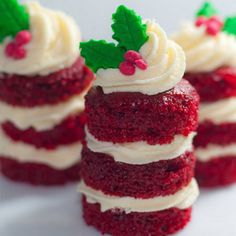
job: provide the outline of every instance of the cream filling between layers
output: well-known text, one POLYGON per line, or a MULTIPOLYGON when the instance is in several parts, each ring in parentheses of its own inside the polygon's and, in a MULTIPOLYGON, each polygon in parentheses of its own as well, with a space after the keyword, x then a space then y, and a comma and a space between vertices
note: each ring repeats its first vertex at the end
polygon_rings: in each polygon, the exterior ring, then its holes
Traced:
POLYGON ((10 37, 6 38, 2 44, 0 44, 0 73, 16 74, 30 76, 35 74, 44 76, 57 71, 71 66, 75 62, 79 55, 79 51, 80 33, 74 20, 68 16, 61 12, 45 8, 36 2, 31 2, 26 4, 26 7, 29 13, 30 19, 30 31, 32 35, 32 39, 30 43, 26 45, 27 55, 24 59, 19 60, 15 60, 6 56, 4 51, 7 44, 12 40, 10 37))
POLYGON ((47 105, 30 108, 13 106, 6 103, 0 101, 0 123, 8 121, 12 122, 16 126, 20 129, 26 129, 32 127, 38 131, 50 130, 51 129, 62 122, 66 118, 70 115, 77 114, 81 113, 84 109, 84 93, 73 97, 71 99, 65 102, 54 105, 47 105))
POLYGON ((98 69, 94 86, 101 86, 106 94, 114 92, 140 92, 148 95, 152 95, 166 91, 172 88, 181 80, 185 70, 185 56, 183 50, 175 43, 167 38, 166 34, 158 24, 153 21, 147 20, 147 33, 149 37, 148 41, 141 47, 140 52, 143 58, 148 64, 148 68, 145 70, 141 70, 137 68, 134 75, 130 76, 123 75, 118 69, 98 69))
POLYGON ((220 124, 224 122, 236 122, 236 97, 230 97, 232 98, 228 98, 217 101, 210 103, 203 103, 200 105, 199 118, 200 122, 202 122, 206 120, 209 120, 216 124, 220 124))
POLYGON ((107 154, 113 157, 116 162, 121 162, 129 164, 141 164, 139 165, 155 162, 162 160, 168 160, 176 158, 181 155, 187 151, 192 151, 192 142, 194 135, 195 137, 195 132, 190 133, 187 137, 180 135, 176 135, 173 140, 170 144, 166 144, 160 145, 161 144, 151 145, 144 141, 127 143, 116 143, 100 141, 98 140, 89 132, 87 126, 85 130, 86 132, 87 146, 91 151, 101 153, 107 154))
POLYGON ((232 144, 224 146, 222 146, 214 144, 210 144, 203 148, 196 148, 195 150, 195 154, 198 160, 202 162, 206 162, 211 160, 219 158, 223 158, 226 156, 235 156, 236 158, 236 144, 232 144))
POLYGON ((127 214, 133 212, 152 212, 165 210, 173 207, 181 209, 186 209, 190 207, 195 201, 199 195, 199 191, 198 186, 195 179, 192 179, 189 185, 176 193, 172 195, 165 196, 161 196, 148 199, 142 199, 130 197, 121 197, 106 195, 101 191, 95 190, 85 184, 83 181, 79 183, 78 191, 85 195, 88 203, 92 204, 99 203, 101 208, 102 213, 109 210, 119 209, 126 212, 127 214))
POLYGON ((236 66, 236 40, 234 36, 221 32, 214 37, 206 33, 206 26, 197 27, 192 23, 186 22, 182 27, 180 31, 173 35, 172 39, 176 41, 183 49, 185 51, 187 64, 186 71, 189 72, 209 72, 223 66, 236 66))
POLYGON ((24 163, 31 163, 44 164, 49 166, 55 169, 61 170, 69 168, 80 161, 81 157, 82 144, 79 142, 68 145, 64 145, 60 146, 53 150, 42 149, 38 149, 31 145, 21 142, 15 142, 6 136, 4 132, 0 128, 0 156, 15 160, 24 163))

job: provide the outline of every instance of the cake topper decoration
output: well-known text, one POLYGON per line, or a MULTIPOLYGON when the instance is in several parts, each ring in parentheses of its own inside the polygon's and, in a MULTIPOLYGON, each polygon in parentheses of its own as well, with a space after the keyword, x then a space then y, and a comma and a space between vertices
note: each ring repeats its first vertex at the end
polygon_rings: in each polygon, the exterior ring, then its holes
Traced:
POLYGON ((2 43, 5 38, 9 36, 10 36, 14 37, 17 33, 23 30, 29 30, 29 15, 27 11, 23 5, 19 4, 17 0, 0 0, 0 43, 2 43))
POLYGON ((223 27, 223 31, 226 33, 236 36, 236 16, 231 16, 233 17, 227 17, 225 20, 224 26, 223 27))
POLYGON ((207 18, 211 18, 210 17, 218 15, 218 10, 214 7, 212 3, 208 2, 205 2, 199 10, 197 11, 196 16, 198 17, 202 16, 207 18))
POLYGON ((2 43, 6 37, 13 37, 13 40, 6 45, 5 50, 5 55, 13 59, 17 60, 25 58, 27 53, 24 45, 31 41, 31 35, 29 31, 28 31, 30 26, 29 21, 29 15, 25 7, 16 0, 0 0, 0 43, 2 43))
POLYGON ((104 40, 94 41, 96 40, 91 40, 87 42, 82 42, 80 45, 81 50, 81 54, 85 59, 87 65, 96 73, 98 69, 119 68, 121 72, 125 75, 134 75, 136 67, 142 70, 147 69, 147 63, 144 61, 139 53, 140 48, 143 46, 148 39, 147 30, 147 26, 142 22, 142 18, 133 11, 122 5, 117 8, 117 12, 112 15, 113 22, 112 26, 113 34, 112 38, 118 42, 117 45, 113 43, 109 43, 104 40))
POLYGON ((218 15, 218 10, 214 7, 212 3, 208 2, 205 2, 201 8, 200 8, 196 14, 197 18, 194 24, 198 27, 205 26, 207 35, 215 36, 222 31, 228 34, 235 35, 236 37, 236 16, 232 17, 228 17, 224 20, 221 19, 218 15))
POLYGON ((114 23, 112 25, 112 29, 114 33, 112 37, 114 39, 118 42, 118 46, 127 49, 125 50, 130 50, 139 51, 139 50, 142 46, 148 39, 147 32, 146 34, 147 28, 146 24, 142 24, 142 18, 135 13, 134 11, 129 9, 122 5, 117 9, 117 11, 112 16, 113 21, 114 23))

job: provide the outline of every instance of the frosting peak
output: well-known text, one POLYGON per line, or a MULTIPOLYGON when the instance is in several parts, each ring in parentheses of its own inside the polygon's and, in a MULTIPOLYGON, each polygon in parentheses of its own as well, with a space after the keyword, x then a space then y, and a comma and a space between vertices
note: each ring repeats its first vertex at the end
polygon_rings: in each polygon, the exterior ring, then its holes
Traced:
POLYGON ((97 72, 97 78, 94 84, 96 86, 102 86, 104 93, 121 92, 140 92, 144 94, 152 95, 166 91, 172 88, 181 80, 185 70, 185 56, 183 51, 177 44, 172 41, 168 40, 166 34, 159 25, 153 21, 147 20, 147 33, 149 37, 148 41, 143 45, 139 51, 143 59, 147 62, 148 66, 147 70, 141 70, 137 68, 135 74, 131 76, 126 76, 121 73, 118 69, 99 69, 97 72))
POLYGON ((184 23, 180 31, 173 35, 173 39, 182 47, 186 54, 187 65, 186 72, 209 72, 219 68, 223 66, 236 66, 236 40, 234 36, 227 34, 223 32, 219 32, 216 36, 212 37, 211 35, 206 34, 204 26, 200 27, 196 27, 193 23, 184 23))
POLYGON ((71 66, 75 61, 79 55, 79 51, 80 33, 76 24, 70 17, 58 11, 54 11, 44 8, 36 2, 32 2, 26 4, 30 17, 30 29, 32 36, 31 42, 25 47, 27 51, 27 55, 24 59, 16 60, 6 57, 4 51, 6 46, 11 39, 7 37, 1 45, 0 43, 0 73, 13 73, 21 75, 46 75, 64 68, 71 66))

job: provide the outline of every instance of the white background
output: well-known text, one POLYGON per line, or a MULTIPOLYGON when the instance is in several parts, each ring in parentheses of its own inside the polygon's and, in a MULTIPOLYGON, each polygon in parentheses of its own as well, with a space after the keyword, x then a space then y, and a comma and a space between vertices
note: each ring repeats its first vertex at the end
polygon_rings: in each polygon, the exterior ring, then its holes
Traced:
MULTIPOLYGON (((92 229, 85 226, 81 217, 81 211, 79 203, 79 197, 75 190, 77 186, 73 185, 59 188, 35 188, 22 184, 15 184, 8 181, 0 176, 0 236, 97 236, 100 234, 92 229)), ((80 26, 84 39, 88 39, 92 38, 99 39, 110 39, 111 33, 110 27, 111 21, 111 14, 119 4, 124 4, 135 9, 138 13, 142 14, 145 18, 156 18, 158 21, 169 33, 175 31, 181 20, 193 18, 195 10, 202 2, 198 0, 129 0, 124 1, 112 0, 41 0, 40 2, 47 6, 63 10, 74 17, 80 26)), ((232 236, 236 235, 236 186, 209 192, 203 192, 195 205, 193 215, 193 220, 185 230, 178 235, 183 236, 232 236)), ((214 4, 221 9, 223 15, 232 15, 236 10, 236 0, 216 0, 214 4)))

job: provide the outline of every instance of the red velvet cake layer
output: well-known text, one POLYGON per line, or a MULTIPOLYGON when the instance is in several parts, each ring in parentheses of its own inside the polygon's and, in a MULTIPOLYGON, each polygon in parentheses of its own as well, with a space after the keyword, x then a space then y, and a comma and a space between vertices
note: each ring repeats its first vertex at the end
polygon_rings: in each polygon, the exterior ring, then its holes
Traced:
POLYGON ((86 122, 86 118, 84 113, 77 116, 71 116, 66 119, 60 124, 56 126, 51 130, 37 132, 34 128, 30 128, 25 130, 20 130, 13 124, 9 122, 2 124, 2 127, 4 131, 9 137, 15 141, 19 141, 27 143, 33 145, 37 148, 55 149, 57 146, 70 144, 79 141, 83 141, 85 135, 84 130, 84 126, 86 122))
POLYGON ((198 135, 195 137, 194 142, 195 147, 206 147, 209 143, 213 144, 224 145, 228 145, 234 143, 236 143, 236 123, 225 123, 217 125, 216 125, 211 122, 204 122, 199 125, 198 130, 198 135))
POLYGON ((67 169, 63 170, 57 170, 50 167, 46 165, 41 164, 29 163, 21 163, 6 157, 0 157, 0 170, 3 175, 8 178, 14 181, 20 182, 24 182, 29 183, 33 185, 44 185, 48 186, 55 185, 62 185, 68 183, 66 182, 71 182, 80 180, 80 163, 77 164, 67 169))
POLYGON ((228 185, 236 182, 236 156, 223 156, 225 157, 220 157, 209 161, 207 162, 203 162, 197 161, 196 170, 196 177, 200 186, 205 187, 218 187, 228 185))
POLYGON ((91 204, 87 203, 85 197, 83 197, 83 212, 84 218, 87 224, 93 226, 97 229, 104 234, 109 234, 113 236, 164 236, 175 233, 185 227, 185 226, 189 221, 191 217, 191 207, 185 210, 181 210, 176 208, 172 208, 167 210, 155 212, 139 213, 135 212, 127 214, 125 212, 115 211, 110 210, 105 212, 101 212, 99 204, 91 204))
POLYGON ((163 196, 173 194, 189 184, 194 174, 195 158, 192 152, 188 152, 172 160, 165 161, 161 161, 143 165, 135 165, 118 162, 115 162, 111 156, 101 153, 96 153, 91 151, 87 148, 84 148, 82 152, 81 175, 86 184, 96 190, 101 190, 106 194, 121 196, 130 196, 140 198, 150 198, 158 196, 163 196))
POLYGON ((88 117, 88 126, 91 133, 98 139, 102 141, 117 142, 119 143, 141 141, 146 141, 150 144, 158 144, 170 143, 176 134, 181 134, 187 136, 191 131, 195 130, 197 125, 199 96, 194 89, 187 81, 183 80, 172 89, 164 93, 151 96, 136 92, 131 93, 123 92, 104 94, 101 88, 99 87, 92 89, 86 97, 86 109, 88 117))
POLYGON ((15 74, 11 75, 5 74, 0 75, 0 100, 15 106, 32 107, 39 106, 47 104, 56 104, 67 100, 73 96, 79 94, 85 90, 90 84, 94 77, 92 73, 88 68, 84 66, 84 62, 80 57, 71 67, 62 70, 48 75, 49 76, 32 76, 30 77, 17 75, 15 74))
POLYGON ((232 68, 228 67, 226 68, 222 68, 212 72, 204 73, 186 73, 184 77, 186 79, 193 85, 199 94, 201 99, 201 102, 211 102, 226 98, 233 97, 231 96, 236 96, 236 68, 232 68))

